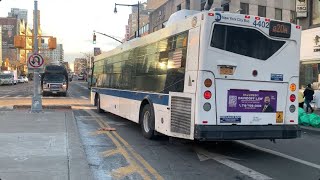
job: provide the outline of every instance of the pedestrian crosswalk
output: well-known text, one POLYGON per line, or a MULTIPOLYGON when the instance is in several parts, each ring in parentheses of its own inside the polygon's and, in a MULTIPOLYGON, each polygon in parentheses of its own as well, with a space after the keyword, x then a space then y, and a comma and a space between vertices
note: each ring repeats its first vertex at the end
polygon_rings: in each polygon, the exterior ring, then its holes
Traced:
MULTIPOLYGON (((83 96, 78 97, 72 96, 67 97, 57 96, 45 96, 47 97, 42 97, 42 99, 84 99, 88 100, 90 98, 83 96)), ((34 96, 30 95, 0 95, 0 99, 16 99, 31 98, 34 96)))

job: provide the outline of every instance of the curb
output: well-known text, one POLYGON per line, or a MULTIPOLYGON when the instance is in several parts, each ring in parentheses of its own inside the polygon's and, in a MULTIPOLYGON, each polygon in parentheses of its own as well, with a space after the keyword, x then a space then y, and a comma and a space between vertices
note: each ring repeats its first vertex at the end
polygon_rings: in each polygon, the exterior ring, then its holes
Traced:
POLYGON ((301 130, 306 132, 317 133, 315 134, 320 134, 320 128, 315 128, 307 126, 300 126, 301 130))
MULTIPOLYGON (((70 110, 73 108, 69 105, 43 105, 42 108, 45 109, 59 109, 70 110)), ((15 105, 14 104, 13 109, 31 109, 31 105, 15 105)))
POLYGON ((0 106, 0 110, 13 110, 15 108, 12 106, 0 106))

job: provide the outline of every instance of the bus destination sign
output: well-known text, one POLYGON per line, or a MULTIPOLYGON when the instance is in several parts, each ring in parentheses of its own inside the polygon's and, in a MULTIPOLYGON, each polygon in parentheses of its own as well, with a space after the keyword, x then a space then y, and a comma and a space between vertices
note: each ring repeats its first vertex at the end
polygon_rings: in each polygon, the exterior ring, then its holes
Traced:
POLYGON ((289 23, 280 22, 276 21, 271 21, 270 24, 269 35, 272 36, 277 37, 290 38, 291 36, 291 24, 289 23))

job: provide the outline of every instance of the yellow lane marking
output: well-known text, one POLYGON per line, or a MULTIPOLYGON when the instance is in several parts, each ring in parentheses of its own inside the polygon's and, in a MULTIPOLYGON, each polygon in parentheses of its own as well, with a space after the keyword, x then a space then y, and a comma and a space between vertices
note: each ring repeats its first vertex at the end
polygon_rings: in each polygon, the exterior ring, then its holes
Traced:
MULTIPOLYGON (((124 167, 122 167, 118 169, 113 172, 112 171, 112 176, 119 179, 122 177, 124 177, 126 175, 132 174, 137 172, 141 173, 139 168, 135 166, 131 165, 124 167)), ((151 180, 149 176, 148 179, 150 179, 151 180)))
POLYGON ((123 154, 123 149, 114 149, 112 150, 106 151, 101 154, 105 157, 111 156, 117 154, 123 154))
MULTIPOLYGON (((116 173, 117 177, 118 178, 123 177, 128 175, 127 172, 136 172, 140 174, 142 178, 147 180, 151 179, 145 172, 143 168, 139 166, 136 162, 122 146, 113 136, 110 132, 105 132, 105 133, 112 141, 117 147, 117 148, 125 158, 131 166, 126 167, 126 168, 130 168, 126 171, 120 171, 116 173), (132 167, 135 167, 133 170, 132 167)), ((101 128, 105 127, 103 123, 102 123, 100 119, 96 119, 101 128)), ((114 175, 113 172, 112 175, 114 175)))
MULTIPOLYGON (((163 180, 163 177, 150 165, 147 161, 146 162, 142 156, 135 152, 135 151, 129 144, 129 143, 124 140, 118 133, 114 132, 112 132, 114 136, 116 136, 124 145, 138 161, 152 174, 155 178, 159 180, 163 180)), ((99 118, 99 120, 105 127, 110 128, 110 126, 104 121, 99 118)))
POLYGON ((143 165, 154 177, 159 180, 163 180, 163 178, 149 163, 145 161, 143 157, 134 151, 134 149, 121 137, 116 133, 113 134, 128 148, 128 149, 138 161, 142 164, 143 164, 143 165))
MULTIPOLYGON (((147 174, 146 173, 142 167, 138 165, 138 164, 129 154, 123 147, 115 138, 110 132, 105 132, 105 133, 112 141, 116 146, 119 151, 123 155, 130 165, 130 166, 120 168, 118 169, 127 168, 129 169, 126 171, 123 170, 119 171, 116 170, 114 171, 118 173, 112 173, 112 176, 115 175, 117 176, 114 178, 118 178, 126 176, 130 174, 132 174, 132 172, 136 172, 141 175, 141 177, 145 180, 151 180, 150 176, 147 174), (134 168, 134 169, 132 168, 133 166, 134 168)), ((96 119, 97 122, 102 128, 105 127, 103 123, 102 123, 100 119, 96 119)))

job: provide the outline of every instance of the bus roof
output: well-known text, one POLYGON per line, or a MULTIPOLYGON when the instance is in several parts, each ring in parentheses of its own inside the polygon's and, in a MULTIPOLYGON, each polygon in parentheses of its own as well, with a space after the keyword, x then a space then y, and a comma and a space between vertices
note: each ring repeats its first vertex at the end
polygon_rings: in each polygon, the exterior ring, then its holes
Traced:
POLYGON ((176 34, 183 32, 201 25, 201 23, 206 22, 210 23, 210 28, 212 25, 212 23, 217 23, 230 24, 242 26, 246 26, 250 28, 256 28, 265 33, 265 35, 270 36, 274 38, 283 38, 300 42, 301 32, 301 26, 286 22, 263 17, 248 15, 233 13, 218 11, 203 11, 196 14, 192 15, 185 18, 174 24, 145 36, 126 42, 112 50, 106 52, 99 55, 95 58, 95 62, 103 59, 129 50, 138 47, 153 43, 170 36, 176 34))

